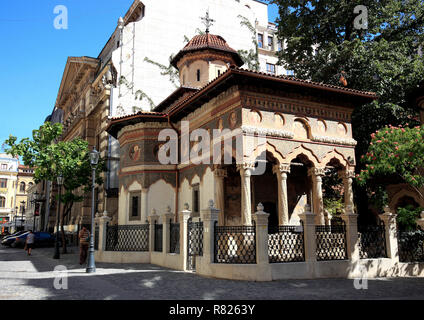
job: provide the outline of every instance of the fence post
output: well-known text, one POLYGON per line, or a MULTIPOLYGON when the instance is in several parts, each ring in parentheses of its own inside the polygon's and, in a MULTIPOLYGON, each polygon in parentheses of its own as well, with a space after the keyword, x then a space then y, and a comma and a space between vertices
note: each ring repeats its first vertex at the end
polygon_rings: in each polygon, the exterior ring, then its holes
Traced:
POLYGON ((270 214, 264 212, 264 206, 260 202, 257 207, 257 212, 254 213, 253 218, 256 224, 256 262, 259 266, 259 264, 269 264, 268 241, 268 219, 270 214))
POLYGON ((186 202, 184 205, 184 210, 181 211, 179 215, 180 231, 180 257, 182 260, 182 264, 183 270, 187 270, 187 262, 188 256, 187 258, 188 244, 188 221, 191 216, 191 211, 189 210, 189 206, 186 202))
POLYGON ((201 219, 203 222, 203 258, 208 264, 213 263, 214 259, 214 227, 216 220, 217 222, 220 210, 215 208, 213 200, 210 200, 208 208, 201 210, 201 219))
POLYGON ((304 230, 304 246, 305 262, 314 262, 317 260, 316 251, 316 241, 315 220, 315 216, 317 215, 311 212, 311 206, 308 204, 305 205, 304 213, 298 215, 303 222, 304 230))
POLYGON ((384 213, 379 216, 382 221, 384 222, 385 226, 386 249, 388 258, 395 260, 392 262, 399 262, 397 231, 396 217, 397 215, 390 212, 390 209, 387 205, 384 209, 384 213))
POLYGON ((162 252, 165 253, 169 253, 170 251, 170 221, 174 218, 174 214, 171 211, 171 210, 170 206, 168 206, 166 211, 167 212, 162 215, 163 233, 163 243, 162 252))
POLYGON ((360 259, 359 248, 358 237, 357 214, 354 213, 351 205, 348 205, 345 212, 341 216, 346 225, 346 239, 347 243, 346 245, 347 253, 347 258, 354 262, 358 262, 360 259))
POLYGON ((98 250, 101 251, 105 251, 106 249, 106 245, 107 229, 107 225, 111 220, 111 218, 106 215, 104 215, 99 218, 95 218, 98 219, 99 227, 99 237, 98 250))
POLYGON ((151 214, 148 218, 149 226, 149 251, 152 252, 154 251, 154 247, 155 243, 154 244, 155 236, 155 232, 154 228, 155 222, 157 222, 160 216, 156 215, 156 210, 154 209, 152 209, 152 213, 151 214))
POLYGON ((417 225, 424 231, 424 211, 422 211, 421 214, 421 218, 416 220, 417 225))

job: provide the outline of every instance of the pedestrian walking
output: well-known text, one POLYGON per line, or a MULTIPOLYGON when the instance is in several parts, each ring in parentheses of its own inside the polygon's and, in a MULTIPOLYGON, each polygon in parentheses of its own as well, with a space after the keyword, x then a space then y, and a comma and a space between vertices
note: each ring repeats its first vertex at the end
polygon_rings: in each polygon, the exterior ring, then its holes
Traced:
POLYGON ((86 261, 89 244, 90 238, 90 233, 85 226, 84 226, 80 232, 79 231, 80 249, 80 260, 79 262, 81 266, 86 261))
POLYGON ((34 232, 33 234, 32 230, 29 230, 29 232, 26 238, 25 249, 26 249, 29 256, 31 255, 31 252, 34 245, 35 237, 34 232))

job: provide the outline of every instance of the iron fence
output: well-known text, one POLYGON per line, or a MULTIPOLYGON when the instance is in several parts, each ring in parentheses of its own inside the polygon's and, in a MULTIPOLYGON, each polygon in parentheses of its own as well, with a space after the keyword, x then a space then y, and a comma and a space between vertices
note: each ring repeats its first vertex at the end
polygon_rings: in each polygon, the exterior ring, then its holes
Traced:
POLYGON ((163 225, 161 224, 156 224, 156 222, 155 221, 154 228, 154 251, 158 252, 162 252, 163 248, 163 225))
POLYGON ((97 250, 98 250, 99 244, 99 226, 97 226, 95 227, 94 242, 94 249, 97 250))
POLYGON ((398 242, 399 262, 424 262, 424 231, 416 230, 417 231, 403 232, 398 232, 398 242))
POLYGON ((346 227, 344 221, 336 223, 330 226, 320 225, 316 226, 316 249, 317 261, 336 260, 342 260, 347 259, 346 240, 346 227))
POLYGON ((214 262, 217 263, 242 264, 256 264, 256 226, 217 226, 217 222, 215 222, 214 231, 214 262))
POLYGON ((107 225, 106 232, 106 251, 136 251, 140 252, 145 251, 149 251, 149 224, 143 225, 123 225, 111 226, 107 225))
POLYGON ((188 221, 187 237, 188 241, 187 250, 187 268, 190 270, 195 270, 195 256, 203 256, 203 222, 192 222, 192 217, 188 221))
POLYGON ((268 248, 269 262, 272 263, 297 262, 305 261, 304 250, 304 236, 303 225, 298 226, 279 226, 269 227, 268 236, 268 248))
POLYGON ((170 253, 180 253, 180 224, 178 223, 172 223, 172 220, 170 223, 170 253))
POLYGON ((385 230, 385 226, 382 220, 379 225, 368 225, 364 226, 360 225, 358 227, 358 239, 360 258, 362 259, 366 259, 383 258, 387 257, 386 245, 385 230))

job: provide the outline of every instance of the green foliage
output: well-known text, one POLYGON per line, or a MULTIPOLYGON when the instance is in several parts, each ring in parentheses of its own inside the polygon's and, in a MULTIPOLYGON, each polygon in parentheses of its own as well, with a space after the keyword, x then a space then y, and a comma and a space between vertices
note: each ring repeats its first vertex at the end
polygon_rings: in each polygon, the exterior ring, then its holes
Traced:
POLYGON ((398 126, 400 127, 387 126, 371 135, 371 142, 367 153, 363 155, 361 161, 365 164, 366 168, 361 170, 361 173, 357 175, 357 179, 360 184, 364 184, 369 179, 377 175, 395 175, 400 177, 408 184, 417 189, 424 185, 424 126, 417 126, 413 128, 398 126))
MULTIPOLYGON (((56 142, 60 139, 62 132, 62 125, 47 122, 37 130, 34 130, 32 139, 24 138, 17 144, 17 137, 11 136, 4 142, 7 147, 6 152, 14 156, 21 156, 24 162, 24 164, 34 168, 34 181, 37 183, 44 180, 51 181, 56 181, 60 173, 64 179, 64 193, 61 199, 63 203, 71 203, 83 200, 83 192, 90 190, 91 184, 91 167, 89 159, 89 155, 88 142, 81 139, 75 139, 71 141, 62 141, 56 142), (82 188, 82 192, 77 191, 82 188)), ((96 183, 100 184, 104 183, 99 175, 105 168, 105 160, 100 158, 97 170, 96 183)))
POLYGON ((324 207, 333 217, 335 216, 339 216, 344 208, 344 206, 343 199, 341 198, 336 199, 332 198, 324 198, 323 203, 324 201, 324 207))
POLYGON ((411 231, 416 230, 417 226, 416 221, 420 216, 420 214, 424 209, 422 208, 415 208, 411 205, 409 205, 403 208, 401 207, 397 208, 397 219, 398 225, 400 230, 405 231, 411 231))
POLYGON ((344 189, 342 181, 338 174, 338 170, 336 168, 326 169, 326 173, 322 180, 322 184, 324 208, 333 216, 340 215, 344 208, 344 204, 343 199, 344 189))
POLYGON ((167 76, 177 89, 179 87, 178 82, 179 84, 179 73, 177 69, 173 66, 172 66, 170 60, 171 62, 173 58, 172 54, 169 59, 169 64, 168 66, 161 64, 146 57, 143 60, 158 67, 161 71, 160 75, 165 76, 167 76))
POLYGON ((248 69, 259 71, 260 67, 259 63, 258 44, 257 38, 256 31, 255 27, 253 26, 247 18, 241 15, 238 15, 238 18, 241 20, 240 25, 245 27, 248 28, 252 35, 252 42, 254 46, 255 49, 250 49, 249 51, 245 50, 238 50, 238 53, 246 65, 247 63, 248 69))
MULTIPOLYGON (((152 109, 156 106, 155 105, 153 101, 145 92, 141 90, 137 90, 134 95, 135 100, 139 100, 142 101, 144 97, 148 102, 149 104, 152 109)), ((133 83, 129 83, 127 79, 123 76, 120 76, 119 83, 120 85, 124 84, 129 90, 132 90, 134 86, 133 83)))

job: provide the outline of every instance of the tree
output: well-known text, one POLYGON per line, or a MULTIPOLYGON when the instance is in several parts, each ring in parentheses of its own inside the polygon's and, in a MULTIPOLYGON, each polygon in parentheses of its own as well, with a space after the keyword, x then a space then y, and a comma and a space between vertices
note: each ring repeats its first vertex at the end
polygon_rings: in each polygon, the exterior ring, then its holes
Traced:
POLYGON ((424 186, 424 126, 417 126, 413 128, 398 126, 400 127, 387 126, 381 130, 377 131, 371 135, 371 142, 367 153, 363 155, 361 160, 365 165, 366 168, 361 170, 360 174, 357 175, 357 179, 361 185, 373 177, 381 175, 383 176, 392 175, 396 176, 409 185, 423 198, 420 188, 424 186))
MULTIPOLYGON (((66 246, 65 235, 63 226, 65 221, 70 214, 74 203, 83 201, 84 195, 90 192, 92 179, 91 174, 92 170, 90 164, 88 142, 79 138, 69 141, 57 141, 61 138, 63 128, 61 124, 53 124, 47 122, 37 130, 34 130, 32 139, 26 138, 17 143, 17 138, 11 135, 4 143, 7 148, 5 151, 13 156, 21 156, 24 162, 24 164, 34 168, 34 180, 36 184, 42 181, 56 181, 60 173, 64 179, 63 187, 64 191, 60 199, 63 206, 60 220, 62 235, 63 253, 66 253, 66 246)), ((100 158, 96 171, 96 183, 100 185, 103 183, 100 173, 105 170, 105 163, 104 159, 100 158)))
MULTIPOLYGON (((415 126, 419 124, 417 114, 409 100, 409 96, 424 77, 424 60, 422 56, 424 33, 424 2, 420 0, 408 0, 404 1, 392 0, 377 1, 369 0, 312 0, 270 0, 279 6, 278 31, 279 40, 286 44, 278 54, 280 63, 288 69, 293 70, 296 77, 366 91, 376 92, 379 97, 378 101, 356 108, 352 116, 353 134, 358 143, 355 156, 359 158, 366 153, 370 140, 370 134, 390 123, 395 126, 408 124, 415 126)), ((361 203, 367 203, 367 195, 355 186, 355 197, 362 193, 361 203)), ((360 163, 357 170, 362 168, 360 163)))

